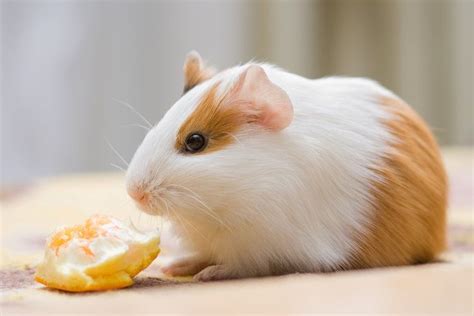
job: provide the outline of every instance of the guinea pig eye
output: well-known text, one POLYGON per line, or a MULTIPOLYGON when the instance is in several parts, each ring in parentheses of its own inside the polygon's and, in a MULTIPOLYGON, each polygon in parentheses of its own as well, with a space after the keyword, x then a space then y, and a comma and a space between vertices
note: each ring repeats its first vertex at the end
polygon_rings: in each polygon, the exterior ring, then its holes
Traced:
POLYGON ((192 133, 187 136, 185 143, 185 151, 191 153, 195 153, 200 151, 204 149, 207 144, 207 139, 202 134, 196 133, 192 133))

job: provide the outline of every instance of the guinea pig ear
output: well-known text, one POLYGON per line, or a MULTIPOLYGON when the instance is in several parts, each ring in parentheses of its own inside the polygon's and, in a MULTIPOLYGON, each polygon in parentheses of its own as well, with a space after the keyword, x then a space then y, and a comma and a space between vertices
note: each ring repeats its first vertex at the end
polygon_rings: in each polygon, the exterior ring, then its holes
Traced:
POLYGON ((215 68, 206 66, 198 52, 193 50, 187 54, 183 68, 184 73, 185 83, 183 91, 183 94, 191 89, 198 84, 202 82, 211 78, 216 72, 215 68))
POLYGON ((267 129, 274 131, 280 131, 287 127, 293 121, 293 106, 289 97, 285 91, 275 84, 270 81, 263 68, 257 65, 250 65, 240 76, 237 83, 229 94, 229 103, 239 107, 248 123, 256 123, 267 129))

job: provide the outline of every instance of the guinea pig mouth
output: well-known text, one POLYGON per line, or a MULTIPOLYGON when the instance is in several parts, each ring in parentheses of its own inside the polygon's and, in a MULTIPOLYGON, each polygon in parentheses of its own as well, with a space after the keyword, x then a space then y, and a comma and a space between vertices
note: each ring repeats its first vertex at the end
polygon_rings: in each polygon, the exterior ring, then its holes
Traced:
POLYGON ((156 216, 160 214, 160 212, 156 211, 158 210, 154 208, 149 205, 145 205, 141 203, 137 203, 137 201, 135 204, 139 210, 149 215, 156 216))
POLYGON ((158 216, 156 215, 161 215, 164 213, 165 207, 165 203, 162 202, 161 199, 158 199, 153 196, 149 196, 148 198, 140 201, 134 201, 138 209, 149 215, 158 216))
POLYGON ((165 200, 164 202, 163 192, 163 188, 153 190, 145 189, 142 187, 132 186, 127 189, 129 195, 132 199, 137 208, 141 211, 150 215, 162 215, 166 210, 167 212, 168 204, 165 200))

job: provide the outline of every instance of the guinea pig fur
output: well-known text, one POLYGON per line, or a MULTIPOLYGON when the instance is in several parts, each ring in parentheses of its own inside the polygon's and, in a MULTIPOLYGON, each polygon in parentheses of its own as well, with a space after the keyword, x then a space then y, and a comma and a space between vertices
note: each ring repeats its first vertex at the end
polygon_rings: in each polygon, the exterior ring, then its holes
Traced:
POLYGON ((404 101, 374 81, 362 78, 331 77, 311 80, 286 72, 269 64, 251 63, 234 67, 217 73, 204 64, 198 53, 190 52, 185 61, 185 93, 149 132, 136 152, 127 170, 126 186, 141 210, 168 218, 189 254, 162 269, 170 275, 193 275, 196 280, 208 280, 249 277, 298 272, 319 272, 413 264, 432 260, 444 249, 447 186, 445 173, 438 146, 426 124, 404 101))

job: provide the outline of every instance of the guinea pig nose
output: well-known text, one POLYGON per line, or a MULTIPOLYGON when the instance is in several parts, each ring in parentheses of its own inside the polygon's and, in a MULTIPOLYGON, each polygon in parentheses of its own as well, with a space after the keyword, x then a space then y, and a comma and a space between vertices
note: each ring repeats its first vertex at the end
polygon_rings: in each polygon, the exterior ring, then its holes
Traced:
POLYGON ((128 188, 127 190, 130 197, 136 201, 137 202, 142 203, 146 203, 148 199, 148 193, 143 190, 136 188, 128 188))

